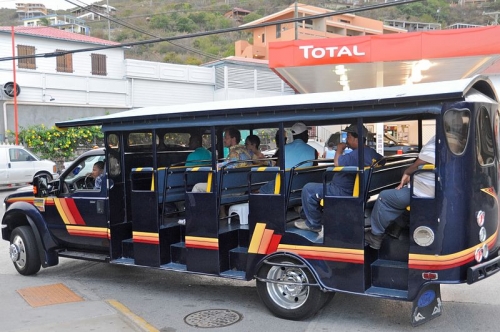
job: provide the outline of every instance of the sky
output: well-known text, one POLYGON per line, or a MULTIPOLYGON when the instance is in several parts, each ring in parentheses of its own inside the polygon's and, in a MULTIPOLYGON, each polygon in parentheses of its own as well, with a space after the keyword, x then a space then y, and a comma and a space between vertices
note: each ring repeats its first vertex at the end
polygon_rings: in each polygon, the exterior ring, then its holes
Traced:
MULTIPOLYGON (((65 10, 71 8, 75 8, 76 6, 64 0, 0 0, 0 8, 6 8, 15 9, 15 3, 41 3, 45 5, 47 9, 56 10, 65 10)), ((88 4, 97 1, 93 0, 69 0, 76 4, 84 4, 82 3, 88 4)))

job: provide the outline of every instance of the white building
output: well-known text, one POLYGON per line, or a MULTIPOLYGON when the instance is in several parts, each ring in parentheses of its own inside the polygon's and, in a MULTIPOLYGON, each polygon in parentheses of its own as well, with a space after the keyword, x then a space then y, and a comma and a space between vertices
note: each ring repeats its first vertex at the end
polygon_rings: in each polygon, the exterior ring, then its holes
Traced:
MULTIPOLYGON (((134 108, 158 105, 168 105, 286 94, 295 93, 263 64, 247 64, 235 70, 235 61, 218 62, 206 67, 191 66, 125 59, 124 50, 118 43, 47 27, 15 27, 14 51, 16 56, 36 56, 15 60, 16 81, 21 90, 17 98, 19 127, 42 123, 50 127, 57 121, 90 116, 101 115, 134 108), (240 75, 246 71, 245 77, 252 77, 255 83, 235 89, 233 75, 240 75), (56 56, 56 52, 71 51, 89 49, 72 53, 60 53, 56 56), (264 83, 272 78, 273 88, 264 83), (115 48, 98 49, 111 46, 115 48)), ((8 95, 9 86, 14 81, 12 55, 11 27, 0 27, 0 91, 0 102, 3 114, 0 118, 0 140, 4 139, 6 130, 14 130, 14 99, 8 95)))

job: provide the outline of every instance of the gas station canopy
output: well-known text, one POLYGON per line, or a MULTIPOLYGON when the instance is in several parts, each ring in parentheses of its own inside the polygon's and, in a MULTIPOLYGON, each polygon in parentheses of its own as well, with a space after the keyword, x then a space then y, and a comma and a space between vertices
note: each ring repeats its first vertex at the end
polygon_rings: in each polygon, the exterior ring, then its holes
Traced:
POLYGON ((350 90, 368 88, 453 80, 471 77, 478 74, 491 75, 500 73, 500 26, 489 26, 485 27, 364 36, 308 40, 298 40, 283 42, 269 43, 269 67, 288 83, 299 93, 305 93, 350 90))

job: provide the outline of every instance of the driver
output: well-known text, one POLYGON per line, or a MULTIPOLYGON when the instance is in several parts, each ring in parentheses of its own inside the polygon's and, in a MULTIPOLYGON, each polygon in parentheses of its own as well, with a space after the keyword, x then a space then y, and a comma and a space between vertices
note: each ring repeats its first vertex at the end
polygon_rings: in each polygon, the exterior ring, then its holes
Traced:
POLYGON ((91 175, 94 179, 94 189, 96 189, 100 190, 103 182, 104 180, 104 162, 102 161, 98 161, 93 165, 93 169, 92 170, 91 175))

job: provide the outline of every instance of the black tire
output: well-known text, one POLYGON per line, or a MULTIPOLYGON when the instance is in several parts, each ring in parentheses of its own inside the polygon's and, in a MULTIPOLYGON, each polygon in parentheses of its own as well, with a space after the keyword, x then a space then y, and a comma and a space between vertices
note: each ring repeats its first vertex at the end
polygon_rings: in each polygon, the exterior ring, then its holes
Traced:
POLYGON ((13 230, 10 239, 10 246, 9 253, 16 269, 21 275, 32 275, 37 273, 41 267, 41 262, 37 245, 32 229, 28 226, 20 226, 13 230))
POLYGON ((47 179, 49 182, 53 180, 53 176, 49 173, 45 172, 40 172, 42 173, 38 173, 34 175, 33 181, 34 183, 34 178, 39 176, 43 176, 47 177, 47 179))
POLYGON ((293 320, 303 320, 317 313, 327 302, 333 296, 324 292, 317 286, 305 286, 296 285, 296 283, 304 283, 313 284, 317 282, 311 272, 307 268, 299 267, 304 265, 292 258, 282 258, 273 260, 273 263, 277 263, 290 266, 278 266, 266 264, 262 265, 257 274, 258 278, 284 282, 290 280, 290 284, 281 284, 270 282, 260 281, 257 278, 256 285, 259 296, 266 306, 275 316, 286 319, 293 320))

